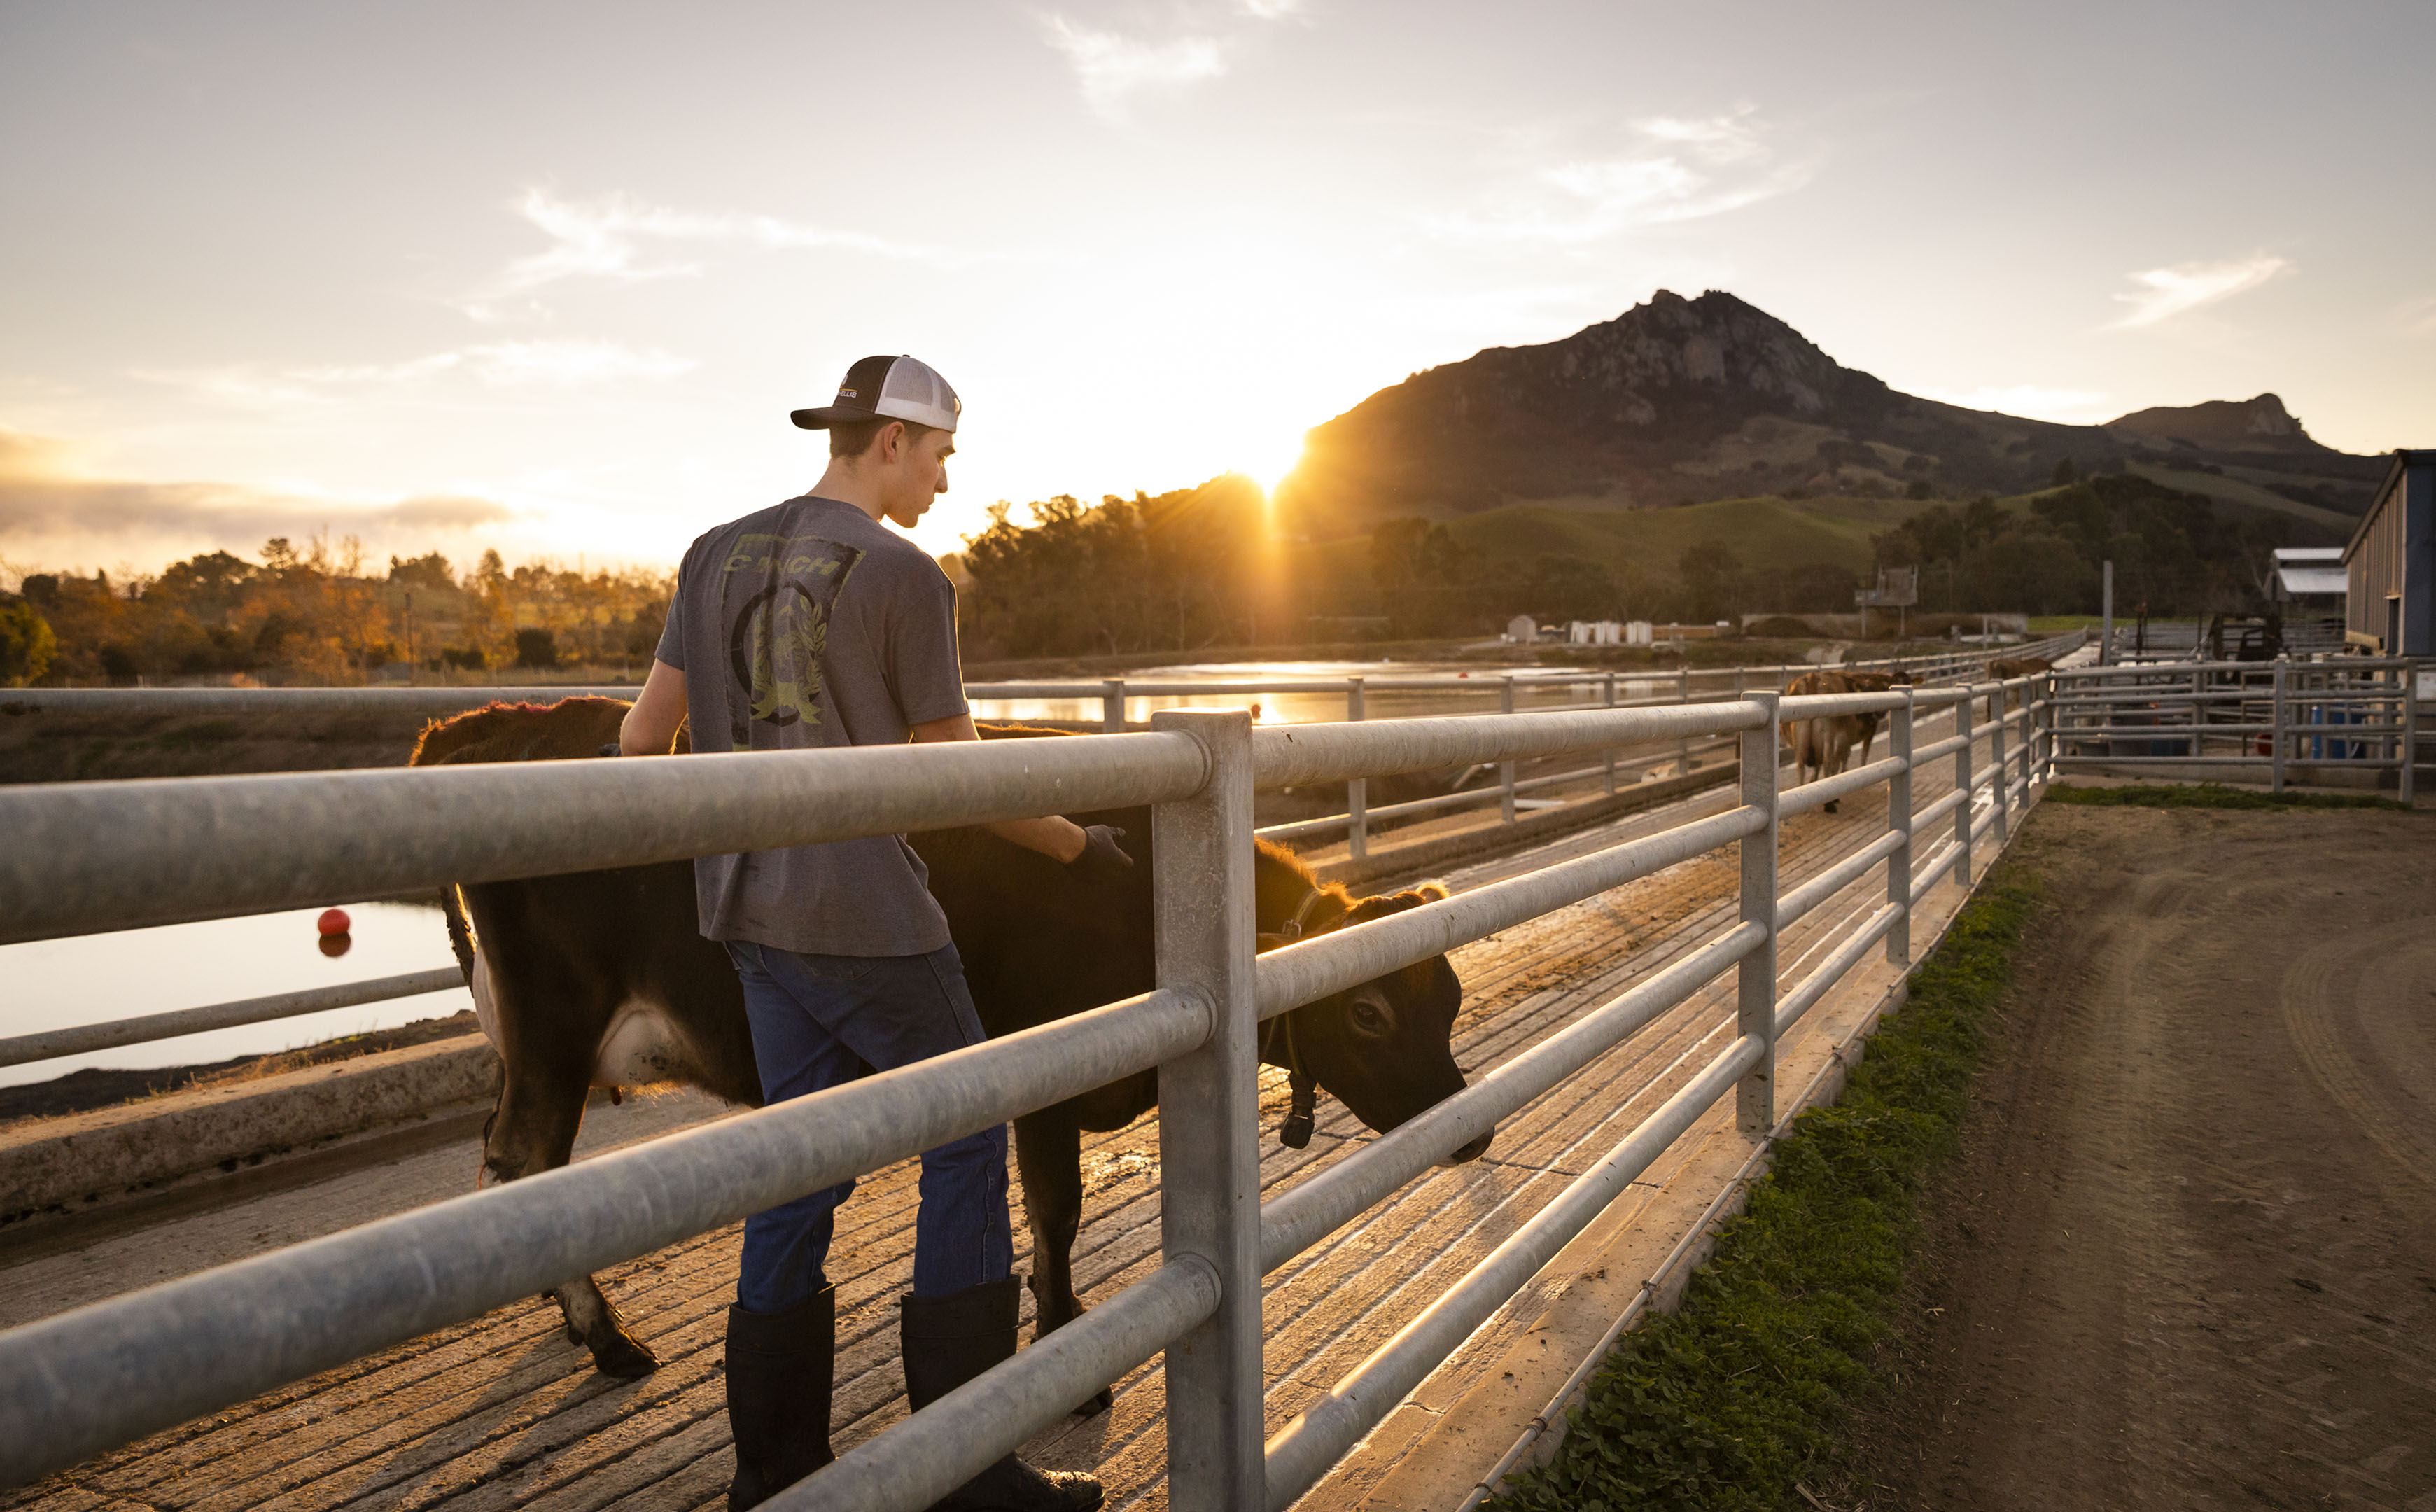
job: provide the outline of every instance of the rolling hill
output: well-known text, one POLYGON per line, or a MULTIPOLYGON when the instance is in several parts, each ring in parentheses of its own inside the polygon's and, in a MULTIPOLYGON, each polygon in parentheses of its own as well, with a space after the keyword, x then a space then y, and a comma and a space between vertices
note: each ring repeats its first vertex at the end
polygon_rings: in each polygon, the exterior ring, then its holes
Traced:
POLYGON ((1662 289, 1647 303, 1554 343, 1494 349, 1412 375, 1309 432, 1302 463, 1278 488, 1279 510, 1307 540, 1364 534, 1383 519, 1416 516, 1454 522, 1509 511, 1598 516, 1792 495, 1895 499, 1923 483, 1936 497, 2019 495, 2047 486, 2067 459, 2079 471, 2131 471, 2251 509, 2281 510, 2322 529, 2358 517, 2384 463, 2321 446, 2274 396, 2140 410, 2104 426, 2066 426, 1976 410, 1905 394, 1868 374, 1843 367, 1784 322, 1721 290, 1690 301, 1662 289))

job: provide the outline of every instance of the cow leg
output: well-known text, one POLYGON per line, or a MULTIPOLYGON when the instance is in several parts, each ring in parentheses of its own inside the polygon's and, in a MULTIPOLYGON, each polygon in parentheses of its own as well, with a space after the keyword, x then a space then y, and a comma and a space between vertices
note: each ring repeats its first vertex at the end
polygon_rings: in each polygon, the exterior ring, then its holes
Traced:
MULTIPOLYGON (((1023 1187, 1026 1212, 1033 1238, 1033 1273, 1029 1283, 1035 1298, 1035 1342, 1087 1312, 1072 1288, 1071 1252, 1078 1234, 1082 1204, 1079 1123, 1071 1115, 1053 1107, 1014 1121, 1018 1165, 1023 1187)), ((1112 1390, 1105 1387, 1077 1409, 1078 1415, 1090 1416, 1112 1405, 1112 1390)))
MULTIPOLYGON (((588 1000, 580 982, 570 980, 553 982, 532 963, 486 958, 487 975, 502 1030, 504 1072, 499 1101, 484 1135, 484 1166, 494 1179, 504 1182, 567 1165, 583 1113, 600 1034, 539 1032, 578 1027, 534 1016, 538 1004, 550 1001, 568 1006, 588 1000)), ((549 1294, 560 1305, 569 1338, 585 1346, 602 1373, 631 1380, 657 1368, 657 1358, 629 1332, 622 1317, 590 1276, 564 1283, 549 1294)), ((484 931, 484 939, 503 939, 507 931, 484 931)))

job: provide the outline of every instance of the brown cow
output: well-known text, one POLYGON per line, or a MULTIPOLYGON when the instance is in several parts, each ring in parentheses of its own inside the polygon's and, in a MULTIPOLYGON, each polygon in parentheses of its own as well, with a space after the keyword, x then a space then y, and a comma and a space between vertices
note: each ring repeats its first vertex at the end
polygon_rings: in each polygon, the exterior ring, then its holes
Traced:
MULTIPOLYGON (((1860 733, 1860 722, 1851 715, 1789 721, 1787 728, 1793 753, 1797 786, 1812 780, 1810 773, 1815 769, 1820 778, 1840 773, 1860 733)), ((1787 697, 1837 695, 1853 691, 1846 673, 1831 670, 1806 672, 1795 678, 1786 687, 1787 697)), ((1825 811, 1836 812, 1836 803, 1829 802, 1825 811)))
MULTIPOLYGON (((1873 712, 1794 721, 1787 724, 1795 760, 1797 785, 1807 782, 1814 767, 1821 778, 1840 774, 1847 767, 1855 744, 1861 748, 1861 764, 1865 766, 1884 714, 1873 712)), ((1832 669, 1803 673, 1787 686, 1786 696, 1817 696, 1860 692, 1884 692, 1896 686, 1908 686, 1916 680, 1907 672, 1877 673, 1832 669)), ((1838 812, 1838 801, 1832 800, 1823 806, 1825 812, 1838 812)))
MULTIPOLYGON (((460 886, 449 891, 448 929, 506 1076, 485 1139, 485 1170, 504 1181, 566 1163, 590 1087, 677 1081, 753 1107, 763 1101, 740 990, 724 947, 698 934, 692 865, 677 862, 460 886)), ((1071 817, 1122 826, 1139 865, 1118 877, 1082 875, 975 827, 911 836, 951 928, 984 1031, 998 1037, 1134 995, 1154 986, 1151 814, 1137 808, 1071 817)), ((1331 1092, 1374 1130, 1388 1131, 1465 1086, 1448 1041, 1462 988, 1442 955, 1266 1021, 1262 1059, 1291 1071, 1295 1104, 1283 1138, 1307 1140, 1314 1086, 1331 1092)), ((1071 1287, 1070 1253, 1081 1217, 1080 1133, 1120 1129, 1157 1104, 1157 1073, 1147 1071, 1013 1121, 1032 1235, 1038 1333, 1050 1331, 1084 1311, 1071 1287)), ((616 740, 627 703, 580 697, 548 706, 498 704, 426 727, 412 756, 416 765, 589 757, 616 740)), ((1291 853, 1262 843, 1255 858, 1255 918, 1264 945, 1399 912, 1446 895, 1438 886, 1356 899, 1336 884, 1321 885, 1291 853)), ((639 1376, 657 1364, 588 1277, 556 1289, 570 1331, 607 1374, 639 1376)), ((1469 1161, 1488 1146, 1486 1135, 1450 1157, 1469 1161)), ((1058 733, 983 727, 993 739, 1058 733)))
MULTIPOLYGON (((2052 670, 2053 663, 2044 657, 1995 658, 1989 662, 1987 671, 1990 680, 2006 681, 2041 674, 2052 670)), ((2019 707, 2022 695, 2021 690, 2011 690, 2005 695, 2006 707, 2019 707)), ((1992 717, 1997 712, 1992 709, 1992 717)))
MULTIPOLYGON (((1848 672, 1843 675, 1853 692, 1885 692, 1896 687, 1916 686, 1918 679, 1911 672, 1900 669, 1888 673, 1848 672)), ((1875 735, 1887 717, 1879 711, 1870 711, 1855 717, 1860 721, 1861 765, 1868 765, 1875 735)))

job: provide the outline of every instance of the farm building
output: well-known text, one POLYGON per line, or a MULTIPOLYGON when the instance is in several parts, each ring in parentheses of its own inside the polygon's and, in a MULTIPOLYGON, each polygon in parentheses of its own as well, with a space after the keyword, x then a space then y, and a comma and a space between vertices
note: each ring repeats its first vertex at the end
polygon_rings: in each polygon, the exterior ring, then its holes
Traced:
POLYGON ((2375 500, 2342 554, 2347 578, 2346 643, 2382 654, 2436 655, 2436 450, 2397 450, 2375 500))
POLYGON ((2341 651, 2345 644, 2348 579, 2340 547, 2284 547, 2273 550, 2274 568, 2268 585, 2270 600, 2281 620, 2281 646, 2284 651, 2300 655, 2341 651))

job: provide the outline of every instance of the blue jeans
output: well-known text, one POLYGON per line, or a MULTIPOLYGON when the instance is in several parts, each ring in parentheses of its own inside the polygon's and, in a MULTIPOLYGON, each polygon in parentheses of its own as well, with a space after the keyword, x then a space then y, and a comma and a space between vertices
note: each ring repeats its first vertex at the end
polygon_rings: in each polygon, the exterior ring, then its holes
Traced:
MULTIPOLYGON (((925 955, 873 957, 801 954, 750 942, 726 941, 741 984, 765 1100, 769 1104, 844 1084, 869 1069, 886 1070, 982 1042, 983 1034, 953 945, 925 955)), ((1012 1269, 1004 1124, 922 1153, 913 1287, 915 1295, 937 1298, 1005 1277, 1012 1269)), ((750 1312, 778 1313, 808 1300, 827 1283, 824 1268, 834 1232, 834 1213, 856 1185, 851 1179, 748 1217, 744 1228, 739 1304, 750 1312)))

